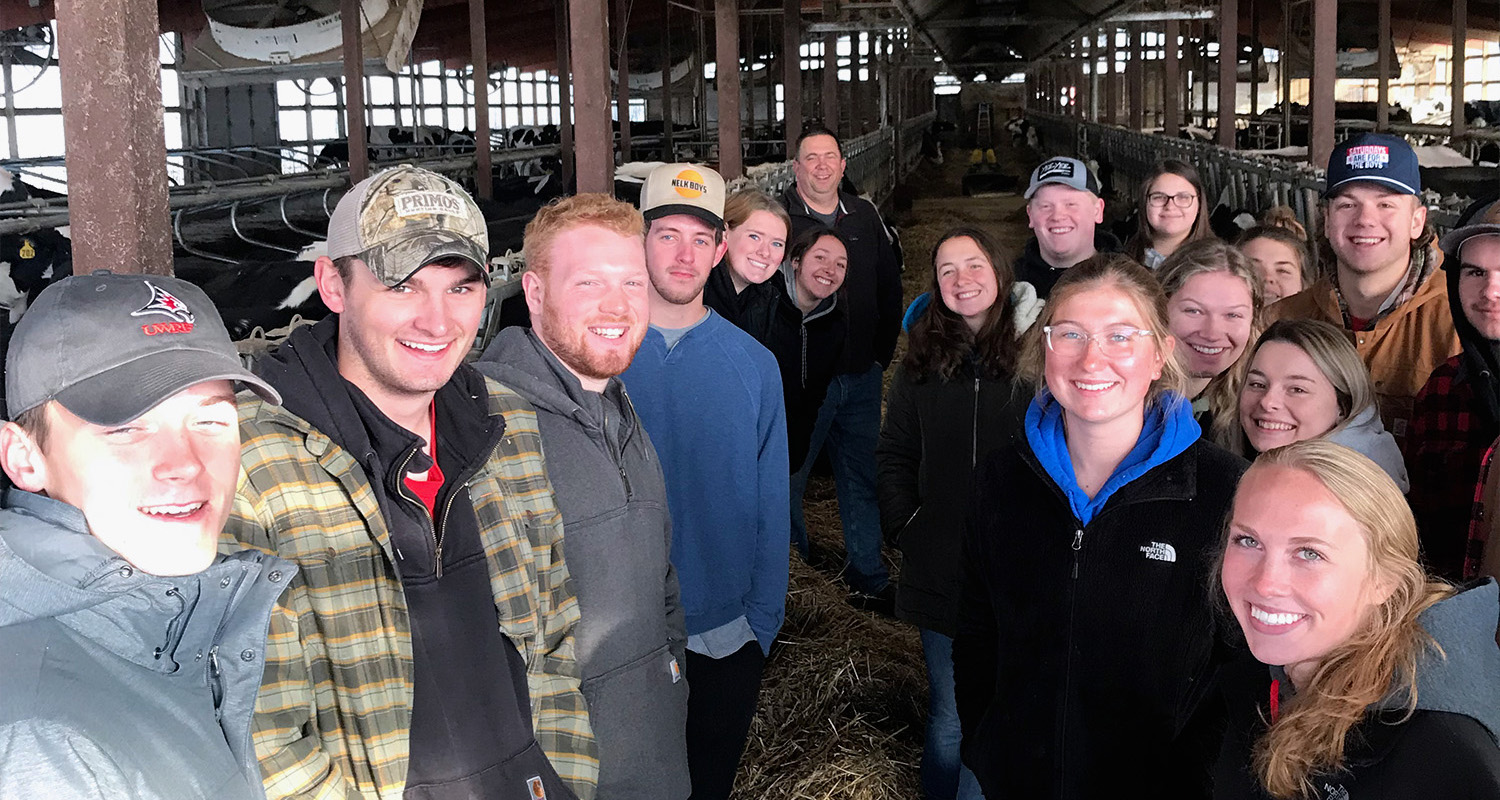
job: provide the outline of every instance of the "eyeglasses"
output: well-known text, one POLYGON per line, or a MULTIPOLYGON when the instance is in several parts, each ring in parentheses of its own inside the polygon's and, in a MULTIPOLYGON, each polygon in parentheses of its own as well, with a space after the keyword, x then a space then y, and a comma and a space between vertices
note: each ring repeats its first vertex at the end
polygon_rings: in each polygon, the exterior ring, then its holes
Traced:
POLYGON ((1110 358, 1126 357, 1133 354, 1135 343, 1141 338, 1151 336, 1153 331, 1126 326, 1116 326, 1097 333, 1091 333, 1076 325, 1058 325, 1043 327, 1049 351, 1064 357, 1078 357, 1085 352, 1090 341, 1095 342, 1104 356, 1110 358))
POLYGON ((1197 200, 1197 195, 1193 193, 1179 193, 1174 195, 1158 192, 1153 192, 1148 194, 1147 198, 1150 205, 1157 208, 1165 208, 1170 200, 1177 208, 1187 208, 1193 205, 1197 200))

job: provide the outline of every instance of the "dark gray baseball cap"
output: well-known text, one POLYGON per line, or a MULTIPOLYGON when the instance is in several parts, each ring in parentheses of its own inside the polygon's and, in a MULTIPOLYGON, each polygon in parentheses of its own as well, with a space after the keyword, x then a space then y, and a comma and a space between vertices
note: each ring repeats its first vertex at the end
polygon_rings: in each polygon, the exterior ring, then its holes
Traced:
POLYGON ((67 277, 44 290, 18 323, 10 343, 6 363, 6 400, 9 419, 53 399, 78 417, 97 425, 118 425, 136 419, 172 395, 204 381, 235 380, 274 405, 281 402, 278 392, 243 366, 217 310, 200 288, 174 277, 117 273, 100 269, 91 274, 67 277))

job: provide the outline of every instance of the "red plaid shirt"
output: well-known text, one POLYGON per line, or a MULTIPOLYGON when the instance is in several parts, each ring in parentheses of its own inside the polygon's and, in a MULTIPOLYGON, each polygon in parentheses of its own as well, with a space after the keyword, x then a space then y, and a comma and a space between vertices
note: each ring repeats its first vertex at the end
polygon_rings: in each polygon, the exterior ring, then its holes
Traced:
POLYGON ((1465 375, 1460 354, 1436 368, 1415 400, 1413 416, 1405 450, 1411 488, 1408 497, 1417 521, 1424 558, 1432 572, 1456 581, 1474 576, 1486 536, 1486 526, 1479 524, 1483 518, 1483 480, 1492 452, 1491 446, 1500 430, 1479 409, 1479 401, 1465 375))

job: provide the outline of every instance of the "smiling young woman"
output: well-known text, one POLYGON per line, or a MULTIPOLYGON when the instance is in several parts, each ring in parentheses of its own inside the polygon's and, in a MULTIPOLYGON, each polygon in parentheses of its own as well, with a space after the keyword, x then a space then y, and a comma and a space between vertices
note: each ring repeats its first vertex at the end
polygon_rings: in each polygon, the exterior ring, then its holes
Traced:
POLYGON ((1191 165, 1178 160, 1169 159, 1159 162, 1141 181, 1137 202, 1138 230, 1126 244, 1125 253, 1150 269, 1157 269, 1166 258, 1188 243, 1215 238, 1208 224, 1209 213, 1204 209, 1203 185, 1197 170, 1191 165))
POLYGON ((1419 563, 1416 525, 1401 492, 1377 465, 1353 451, 1322 439, 1309 439, 1263 453, 1240 483, 1222 548, 1219 574, 1223 597, 1255 660, 1229 666, 1220 675, 1232 721, 1216 772, 1214 798, 1329 798, 1500 797, 1500 691, 1500 649, 1496 648, 1497 590, 1491 581, 1461 590, 1429 577, 1419 563))
POLYGON ((1019 374, 1040 386, 1026 413, 1022 435, 985 458, 976 475, 960 560, 964 568, 953 657, 956 700, 965 736, 962 750, 986 797, 1091 798, 1117 795, 1122 778, 1142 797, 1204 797, 1220 718, 1199 702, 1212 670, 1217 621, 1208 597, 1214 532, 1220 528, 1244 461, 1203 440, 1180 389, 1184 379, 1166 323, 1166 298, 1151 272, 1125 256, 1097 256, 1065 271, 1019 351, 1019 374))

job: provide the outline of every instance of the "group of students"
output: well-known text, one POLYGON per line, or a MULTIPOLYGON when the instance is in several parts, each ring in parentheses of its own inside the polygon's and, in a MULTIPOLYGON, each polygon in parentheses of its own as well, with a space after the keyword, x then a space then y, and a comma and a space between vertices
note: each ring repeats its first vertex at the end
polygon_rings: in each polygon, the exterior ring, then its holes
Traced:
POLYGON ((1316 276, 1299 226, 1276 213, 1229 245, 1207 231, 1198 173, 1183 162, 1164 161, 1141 183, 1139 233, 1122 248, 1103 230, 1104 202, 1093 174, 1076 158, 1049 158, 1034 170, 1025 196, 1033 239, 1014 263, 982 230, 954 229, 934 246, 926 293, 907 312, 908 352, 894 375, 878 454, 884 528, 903 555, 897 614, 920 628, 931 693, 921 780, 928 798, 1104 797, 1123 791, 1153 797, 1500 797, 1500 595, 1490 579, 1500 568, 1490 530, 1499 479, 1489 470, 1500 431, 1500 348, 1500 204, 1480 202, 1440 241, 1427 225, 1415 155, 1402 139, 1372 133, 1335 148, 1321 207, 1328 266, 1316 276))
POLYGON ((1142 186, 1142 227, 1128 254, 1111 253, 1096 178, 1075 158, 1050 158, 1034 171, 1025 198, 1034 239, 1014 264, 983 230, 954 228, 932 249, 927 292, 901 314, 898 257, 873 205, 841 189, 844 163, 836 135, 804 132, 786 195, 727 191, 705 165, 663 164, 645 182, 640 208, 588 193, 546 205, 525 229, 523 287, 532 327, 504 329, 472 365, 465 360, 484 312, 489 260, 484 220, 463 187, 426 170, 398 166, 359 183, 338 202, 314 277, 332 316, 293 333, 247 372, 203 292, 173 277, 80 273, 47 289, 17 327, 9 353, 0 463, 11 483, 0 502, 0 797, 727 798, 753 718, 763 665, 783 621, 791 546, 806 549, 799 498, 812 462, 826 446, 836 475, 853 600, 918 626, 931 689, 921 784, 929 798, 1098 797, 1129 791, 1151 797, 1500 797, 1500 599, 1493 582, 1455 583, 1500 570, 1491 465, 1500 419, 1500 208, 1480 206, 1439 242, 1427 231, 1414 155, 1401 139, 1367 134, 1336 148, 1321 213, 1332 265, 1315 278, 1298 235, 1256 228, 1231 247, 1204 232, 1201 184, 1189 166, 1167 162, 1142 186), (903 554, 899 587, 891 587, 879 554, 882 532, 903 554), (880 416, 881 382, 903 326, 909 339, 880 416))
MULTIPOLYGON (((894 347, 900 275, 891 241, 872 204, 840 190, 845 164, 833 133, 810 129, 799 144, 795 184, 780 202, 750 191, 727 200, 723 178, 702 164, 662 164, 643 186, 640 208, 597 193, 564 198, 543 208, 525 228, 523 289, 531 326, 504 329, 471 364, 468 356, 483 317, 489 280, 488 237, 481 212, 462 187, 437 173, 401 165, 357 183, 330 216, 328 254, 313 265, 317 288, 332 315, 292 333, 247 371, 207 297, 175 277, 92 272, 50 286, 17 327, 7 358, 7 420, 0 430, 0 464, 9 480, 0 508, 0 797, 728 798, 754 714, 762 666, 783 622, 792 534, 791 481, 835 425, 823 397, 851 372, 841 400, 876 387, 864 470, 873 476, 880 372, 894 347)), ((866 555, 879 565, 879 525, 866 555)), ((874 593, 884 569, 864 568, 874 593)), ((844 422, 845 449, 860 425, 844 422)))

